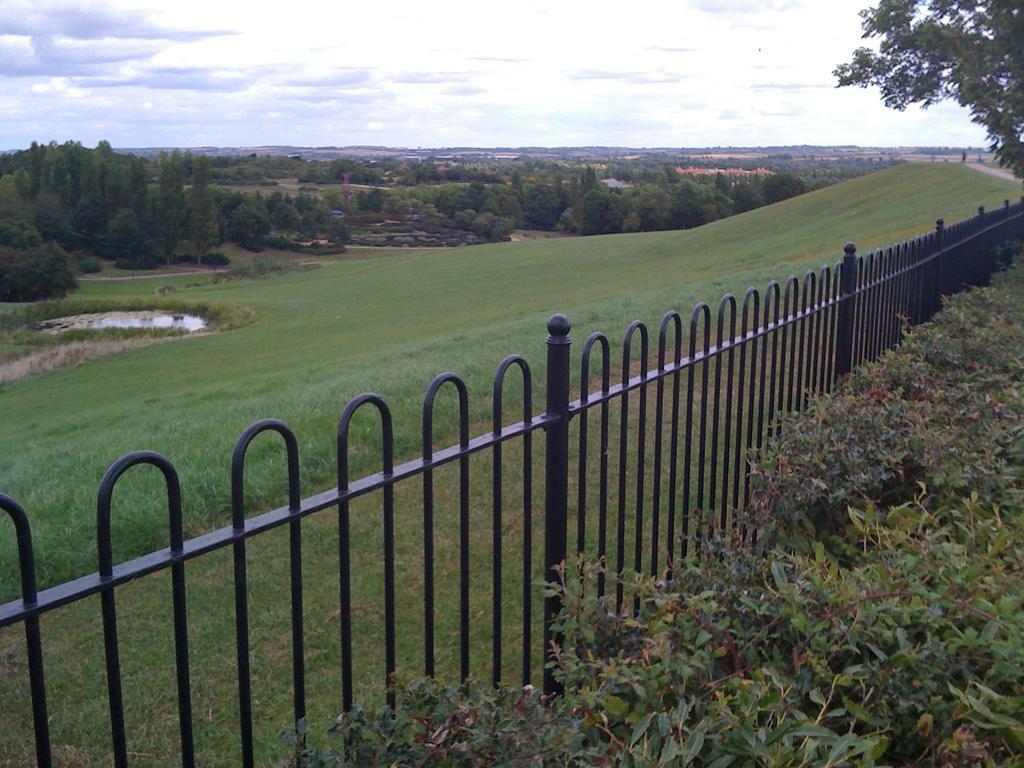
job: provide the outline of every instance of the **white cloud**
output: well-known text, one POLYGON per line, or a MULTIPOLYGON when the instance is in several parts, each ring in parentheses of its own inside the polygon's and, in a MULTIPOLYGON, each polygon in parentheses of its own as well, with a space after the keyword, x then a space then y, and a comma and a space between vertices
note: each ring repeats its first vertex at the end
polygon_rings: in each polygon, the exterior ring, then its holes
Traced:
POLYGON ((929 111, 888 112, 873 91, 835 89, 831 71, 861 43, 858 11, 866 0, 692 0, 676 3, 641 0, 625 6, 605 0, 571 0, 555 4, 524 0, 511 12, 495 15, 492 6, 472 0, 447 0, 427 6, 406 0, 389 4, 329 4, 300 0, 283 5, 197 0, 0 0, 0 91, 3 95, 0 148, 26 146, 31 140, 110 139, 115 146, 304 144, 335 145, 366 143, 414 146, 591 144, 649 146, 820 144, 981 144, 985 135, 958 106, 944 105, 929 111))

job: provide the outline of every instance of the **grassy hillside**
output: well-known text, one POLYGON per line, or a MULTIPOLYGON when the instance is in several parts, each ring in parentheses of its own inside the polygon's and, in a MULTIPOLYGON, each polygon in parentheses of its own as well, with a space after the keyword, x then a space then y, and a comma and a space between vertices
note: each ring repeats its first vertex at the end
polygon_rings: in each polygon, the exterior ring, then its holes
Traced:
MULTIPOLYGON (((503 355, 520 351, 542 369, 545 319, 555 310, 568 313, 578 340, 599 327, 615 337, 636 316, 653 322, 668 307, 686 310, 693 304, 835 259, 845 241, 853 238, 865 250, 926 230, 939 214, 952 221, 1018 193, 1020 186, 953 165, 904 165, 690 231, 531 241, 339 263, 282 277, 183 288, 189 277, 165 281, 178 286, 173 298, 241 303, 256 309, 255 323, 226 333, 156 345, 4 386, 0 391, 0 413, 5 435, 0 451, 0 488, 21 500, 33 519, 37 551, 46 584, 94 568, 94 492, 105 466, 127 450, 146 448, 163 452, 177 464, 185 488, 186 524, 193 531, 227 522, 228 459, 235 437, 255 418, 275 415, 291 423, 300 436, 306 492, 332 485, 334 424, 343 403, 362 390, 378 390, 395 409, 400 454, 415 451, 422 391, 435 373, 448 368, 468 377, 478 417, 488 413, 490 376, 503 355)), ((164 544, 163 517, 144 504, 144 489, 127 486, 114 545, 121 558, 164 544)), ((163 281, 84 282, 82 297, 147 296, 163 281)), ((0 542, 0 585, 11 585, 15 571, 11 536, 0 542)), ((250 493, 254 503, 271 501, 277 479, 253 477, 250 493)), ((435 428, 439 435, 454 432, 452 414, 441 413, 435 428)))

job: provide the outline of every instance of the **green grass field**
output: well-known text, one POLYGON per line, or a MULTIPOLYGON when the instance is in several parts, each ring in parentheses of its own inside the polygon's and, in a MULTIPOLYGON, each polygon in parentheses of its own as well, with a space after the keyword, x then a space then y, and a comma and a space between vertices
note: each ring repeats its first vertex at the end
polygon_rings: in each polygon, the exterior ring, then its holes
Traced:
MULTIPOLYGON (((1019 194, 1020 185, 954 165, 904 165, 691 231, 527 241, 432 252, 406 251, 375 259, 345 259, 285 276, 184 287, 196 278, 83 283, 79 296, 102 299, 151 297, 158 284, 176 285, 173 299, 243 304, 255 310, 256 321, 232 331, 146 347, 0 387, 0 412, 5 438, 0 449, 0 489, 20 500, 31 516, 42 585, 95 570, 95 492, 104 469, 125 451, 146 448, 167 454, 181 473, 187 532, 194 533, 229 523, 229 453, 238 434, 254 419, 275 415, 289 423, 299 436, 304 495, 334 485, 336 421, 343 405, 360 391, 375 390, 390 402, 395 419, 398 460, 417 455, 422 391, 437 372, 453 369, 469 383, 475 432, 487 430, 493 370, 506 353, 521 352, 535 365, 535 402, 541 403, 546 318, 558 310, 571 316, 576 341, 597 329, 609 333, 614 350, 627 323, 638 317, 654 325, 668 307, 687 312, 694 303, 837 260, 843 243, 854 239, 863 251, 928 230, 938 215, 951 222, 1019 194)), ((130 732, 139 765, 164 765, 177 747, 168 616, 166 577, 154 576, 120 590, 130 732)), ((107 732, 97 602, 90 600, 44 620, 55 730, 65 764, 105 765, 107 732)), ((189 565, 197 723, 204 764, 235 764, 230 559, 223 552, 189 565)), ((272 754, 275 736, 287 723, 287 549, 282 535, 250 545, 260 749, 272 754)), ((337 712, 337 566, 330 512, 309 521, 306 576, 310 666, 321 672, 310 684, 311 719, 322 724, 337 712)), ((118 561, 166 545, 166 516, 154 474, 141 472, 119 484, 114 513, 114 550, 118 561)), ((381 652, 369 627, 379 625, 379 533, 368 501, 354 544, 367 570, 355 576, 363 630, 358 676, 375 676, 381 652)), ((0 744, 0 764, 18 765, 30 745, 19 627, 0 631, 0 688, 10 692, 22 737, 0 744)), ((270 439, 253 446, 246 495, 253 511, 281 501, 284 461, 270 439)), ((417 603, 417 483, 398 493, 408 523, 397 544, 407 577, 400 600, 414 615, 417 603)), ((375 469, 377 423, 368 416, 357 423, 353 461, 357 472, 375 469)), ((10 528, 0 525, 0 597, 15 593, 17 567, 10 528)), ((474 670, 484 675, 489 616, 483 594, 474 599, 474 670)), ((456 432, 454 397, 447 391, 439 400, 435 426, 438 448, 456 432)), ((419 628, 410 633, 400 630, 400 659, 418 659, 419 628)), ((485 510, 474 510, 474 546, 482 549, 490 537, 485 510)), ((509 450, 509 524, 514 526, 515 450, 509 450)), ((442 540, 438 573, 453 572, 455 556, 442 540)), ((438 605, 451 605, 455 579, 443 579, 438 605)), ((450 670, 455 650, 444 643, 439 668, 450 670)), ((439 492, 439 507, 453 512, 451 489, 439 492)), ((441 635, 456 631, 453 615, 439 621, 441 635)), ((512 422, 517 394, 512 387, 505 410, 512 422)), ((488 560, 473 563, 485 582, 488 560)), ((450 536, 452 525, 441 523, 438 535, 450 536)), ((475 470, 474 488, 488 477, 475 470)))
MULTIPOLYGON (((413 451, 421 393, 435 372, 448 369, 466 376, 482 416, 493 368, 505 353, 520 352, 540 363, 547 315, 559 310, 570 314, 578 340, 597 327, 615 336, 636 316, 651 321, 669 307, 687 311, 691 304, 836 258, 845 239, 856 239, 862 251, 928 229, 938 214, 952 221, 1018 192, 1020 186, 955 166, 906 165, 691 231, 535 241, 333 263, 314 271, 177 290, 173 298, 247 304, 258 313, 254 324, 226 333, 150 347, 6 386, 0 392, 0 413, 6 437, 0 451, 1 486, 30 510, 44 584, 93 568, 93 493, 104 468, 125 451, 144 447, 165 453, 177 464, 186 491, 187 525, 194 531, 226 522, 228 453, 237 435, 255 418, 277 415, 292 424, 300 436, 305 461, 305 487, 309 491, 331 485, 335 420, 345 401, 364 390, 378 390, 394 407, 401 452, 413 451)), ((116 545, 122 558, 162 544, 162 525, 126 510, 116 545)), ((84 282, 78 296, 104 298, 152 296, 155 281, 84 282)), ((0 552, 0 569, 7 587, 12 583, 13 551, 6 540, 0 552)), ((253 500, 266 499, 271 484, 255 484, 253 500)), ((182 286, 196 278, 173 278, 159 282, 182 286)), ((437 432, 452 432, 452 423, 441 421, 437 432)))

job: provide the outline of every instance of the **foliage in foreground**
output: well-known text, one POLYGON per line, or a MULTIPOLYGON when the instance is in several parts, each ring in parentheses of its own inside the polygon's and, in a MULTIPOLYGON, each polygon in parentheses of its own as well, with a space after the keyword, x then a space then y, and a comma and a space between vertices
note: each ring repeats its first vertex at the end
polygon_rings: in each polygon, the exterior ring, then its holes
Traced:
POLYGON ((1017 272, 1000 287, 955 298, 934 324, 916 331, 903 349, 859 370, 840 390, 787 423, 754 479, 763 544, 722 554, 710 548, 665 583, 638 577, 626 586, 639 597, 641 612, 617 611, 591 589, 597 566, 585 566, 583 580, 567 579, 561 627, 567 637, 557 667, 568 694, 544 707, 534 691, 469 692, 420 682, 404 690, 398 712, 357 710, 340 718, 332 736, 335 751, 297 750, 296 765, 313 766, 377 764, 410 765, 745 765, 856 766, 926 764, 949 766, 1024 765, 1024 396, 1024 276, 1017 272))

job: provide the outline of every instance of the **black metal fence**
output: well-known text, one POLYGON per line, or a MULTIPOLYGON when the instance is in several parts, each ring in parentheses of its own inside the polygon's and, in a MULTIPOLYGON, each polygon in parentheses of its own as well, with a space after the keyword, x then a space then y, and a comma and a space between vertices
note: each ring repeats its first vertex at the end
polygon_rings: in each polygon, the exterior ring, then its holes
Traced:
MULTIPOLYGON (((499 685, 506 664, 508 635, 518 636, 518 683, 529 684, 552 646, 551 620, 560 608, 556 597, 544 598, 541 637, 535 637, 537 591, 534 564, 534 434, 543 433, 543 574, 549 582, 570 553, 570 528, 575 528, 574 552, 603 559, 610 571, 661 574, 713 536, 733 544, 758 535, 744 521, 751 458, 771 438, 778 414, 800 410, 812 395, 829 391, 838 377, 898 344, 905 329, 928 319, 939 309, 941 296, 987 282, 1001 265, 1006 243, 1024 238, 1024 200, 956 223, 861 257, 849 243, 841 262, 736 297, 725 295, 715 310, 701 302, 687 318, 671 310, 661 319, 652 360, 649 328, 637 321, 626 329, 620 361, 614 361, 608 337, 594 332, 582 345, 577 399, 572 399, 569 319, 557 314, 549 322, 545 410, 534 415, 530 364, 517 354, 502 360, 494 380, 491 431, 471 438, 468 388, 456 374, 442 373, 428 386, 423 407, 421 457, 396 465, 389 405, 374 393, 357 397, 342 410, 337 431, 337 488, 302 499, 300 491, 298 441, 288 426, 277 420, 257 421, 240 436, 231 459, 232 525, 188 540, 183 537, 181 492, 175 467, 159 453, 134 452, 113 463, 101 482, 97 502, 98 572, 38 592, 29 519, 17 501, 0 493, 0 505, 15 522, 23 597, 0 606, 0 626, 23 624, 38 765, 52 765, 40 615, 90 596, 100 595, 112 748, 115 766, 129 765, 118 641, 117 587, 162 569, 171 571, 176 677, 182 765, 195 764, 185 563, 229 546, 233 555, 239 728, 243 765, 255 764, 246 545, 251 537, 287 526, 289 541, 293 715, 296 722, 306 717, 302 520, 330 508, 337 510, 341 708, 354 705, 351 503, 378 491, 381 496, 383 620, 383 687, 388 704, 394 705, 393 677, 396 671, 395 488, 419 477, 422 495, 422 673, 436 674, 435 472, 448 464, 457 467, 458 547, 458 675, 463 681, 472 675, 470 589, 471 523, 470 456, 491 453, 490 681, 499 685), (115 564, 111 544, 111 501, 118 479, 139 463, 155 466, 164 476, 170 525, 170 548, 115 564), (247 518, 243 484, 247 448, 258 435, 274 431, 285 443, 288 473, 288 506, 247 518), (378 414, 382 439, 381 471, 355 479, 350 476, 350 424, 363 408, 378 414), (434 403, 444 387, 456 390, 459 444, 437 451, 433 449, 434 403), (513 547, 503 521, 507 495, 504 450, 513 448, 519 540, 513 547), (522 380, 521 420, 506 425, 502 408, 509 370, 522 380), (509 582, 517 582, 517 630, 503 626, 509 582), (505 575, 505 550, 515 551, 518 575, 505 575), (617 447, 612 434, 617 415, 617 447)), ((544 690, 558 692, 550 668, 542 669, 544 690)), ((622 610, 625 596, 617 579, 613 605, 622 610)), ((604 595, 606 579, 599 575, 595 588, 604 595)))

